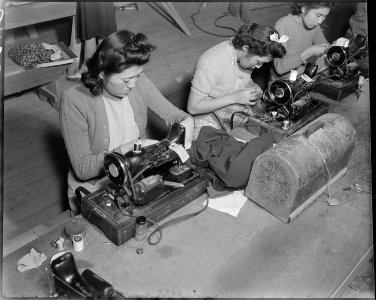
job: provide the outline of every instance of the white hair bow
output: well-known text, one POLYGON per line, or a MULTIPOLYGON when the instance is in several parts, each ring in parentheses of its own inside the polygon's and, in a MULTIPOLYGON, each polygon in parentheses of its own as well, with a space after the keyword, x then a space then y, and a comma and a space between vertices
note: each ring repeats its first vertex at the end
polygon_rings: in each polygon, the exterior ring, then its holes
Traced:
POLYGON ((279 38, 278 34, 274 32, 274 33, 270 35, 270 40, 276 42, 280 43, 284 43, 288 41, 289 39, 289 37, 285 35, 284 35, 279 38))

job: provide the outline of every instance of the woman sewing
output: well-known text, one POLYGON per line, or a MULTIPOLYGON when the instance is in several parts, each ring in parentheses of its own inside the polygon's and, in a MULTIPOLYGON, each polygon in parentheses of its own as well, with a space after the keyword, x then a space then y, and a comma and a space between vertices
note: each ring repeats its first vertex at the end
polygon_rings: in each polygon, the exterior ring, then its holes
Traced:
POLYGON ((145 133, 147 121, 147 110, 150 109, 163 119, 168 127, 177 122, 184 126, 186 131, 185 145, 188 149, 191 143, 194 126, 194 122, 191 116, 172 105, 158 90, 145 74, 143 67, 149 60, 150 54, 155 48, 142 33, 135 34, 126 30, 122 30, 110 34, 103 40, 92 57, 87 62, 88 71, 82 74, 82 84, 76 85, 65 91, 60 108, 60 124, 65 144, 70 160, 70 167, 68 175, 68 196, 70 208, 73 216, 80 212, 80 207, 75 196, 75 189, 80 185, 92 192, 103 186, 108 181, 104 173, 103 163, 106 152, 115 151, 123 154, 131 150, 136 140, 140 140, 143 147, 157 142, 146 138, 145 133))
POLYGON ((328 2, 318 2, 310 1, 308 2, 292 2, 290 5, 290 13, 278 20, 275 24, 276 30, 282 35, 286 35, 290 38, 283 44, 286 49, 286 55, 282 58, 278 58, 273 61, 274 68, 271 69, 271 73, 270 80, 275 80, 281 78, 288 78, 291 70, 297 70, 299 75, 303 73, 307 62, 317 63, 319 71, 326 67, 326 60, 324 55, 330 46, 324 35, 320 26, 335 4, 328 2))
POLYGON ((195 120, 195 135, 196 139, 202 126, 210 126, 227 131, 231 130, 231 117, 234 112, 242 111, 251 114, 256 112, 262 110, 262 106, 258 104, 263 92, 259 86, 252 81, 251 77, 252 71, 256 68, 260 68, 263 64, 271 61, 276 57, 281 58, 285 54, 285 50, 281 43, 271 37, 278 36, 278 32, 273 28, 269 26, 264 26, 253 23, 242 25, 231 39, 214 46, 203 53, 199 59, 196 65, 187 107, 188 112, 194 116, 195 120))

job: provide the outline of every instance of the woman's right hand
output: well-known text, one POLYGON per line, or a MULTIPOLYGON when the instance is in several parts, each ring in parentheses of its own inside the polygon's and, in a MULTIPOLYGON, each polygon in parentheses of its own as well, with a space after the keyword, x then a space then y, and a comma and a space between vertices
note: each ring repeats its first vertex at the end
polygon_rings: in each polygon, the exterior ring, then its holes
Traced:
POLYGON ((258 87, 251 86, 253 87, 243 89, 238 91, 233 94, 234 99, 236 104, 251 105, 255 105, 257 101, 261 98, 262 94, 262 90, 257 86, 258 87))
POLYGON ((330 47, 330 45, 328 44, 316 44, 306 49, 302 54, 305 58, 305 60, 312 56, 320 57, 321 56, 325 54, 330 47))

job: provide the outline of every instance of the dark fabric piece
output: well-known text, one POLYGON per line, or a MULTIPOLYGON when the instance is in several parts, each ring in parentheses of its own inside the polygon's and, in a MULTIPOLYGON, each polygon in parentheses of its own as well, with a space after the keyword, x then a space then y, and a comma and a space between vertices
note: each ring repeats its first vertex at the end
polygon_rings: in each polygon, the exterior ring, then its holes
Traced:
POLYGON ((114 3, 112 2, 77 2, 77 38, 81 40, 88 40, 95 37, 98 38, 103 38, 109 34, 113 32, 117 31, 117 27, 116 23, 114 3))
POLYGON ((269 133, 264 134, 252 140, 245 144, 237 140, 230 134, 221 130, 208 126, 203 126, 197 139, 192 145, 192 154, 193 158, 200 162, 207 161, 209 166, 218 177, 224 184, 227 188, 238 188, 245 187, 248 181, 253 163, 256 157, 268 149, 273 145, 274 139, 273 135, 269 133))
POLYGON ((217 190, 219 189, 213 186, 215 185, 211 182, 209 182, 209 184, 207 188, 207 193, 209 198, 213 199, 225 196, 230 194, 234 191, 231 189, 232 190, 227 189, 223 190, 217 190))

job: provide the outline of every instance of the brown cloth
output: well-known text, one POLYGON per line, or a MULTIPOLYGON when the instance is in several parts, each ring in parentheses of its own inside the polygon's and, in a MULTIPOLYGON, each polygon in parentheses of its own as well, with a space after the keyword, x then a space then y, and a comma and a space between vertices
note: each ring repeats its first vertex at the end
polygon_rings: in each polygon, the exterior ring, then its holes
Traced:
POLYGON ((191 152, 191 158, 195 159, 199 162, 203 162, 207 161, 209 166, 227 188, 241 188, 247 185, 253 163, 257 156, 273 146, 274 139, 273 135, 269 133, 264 134, 257 137, 246 143, 241 142, 237 140, 230 134, 224 131, 208 126, 204 126, 200 131, 198 138, 192 145, 191 152))

